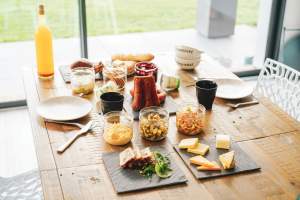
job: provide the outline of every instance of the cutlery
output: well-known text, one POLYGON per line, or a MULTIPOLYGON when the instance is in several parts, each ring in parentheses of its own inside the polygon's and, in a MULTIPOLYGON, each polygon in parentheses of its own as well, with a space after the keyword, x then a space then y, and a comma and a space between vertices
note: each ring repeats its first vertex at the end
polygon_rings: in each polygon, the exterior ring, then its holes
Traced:
POLYGON ((82 128, 69 140, 64 144, 60 146, 57 150, 58 153, 63 153, 75 140, 86 133, 93 128, 93 121, 89 121, 86 125, 82 126, 84 127, 82 128))
POLYGON ((260 103, 256 100, 253 100, 253 101, 241 103, 234 104, 230 103, 225 104, 229 106, 234 109, 242 106, 253 105, 260 103))
POLYGON ((59 121, 46 119, 45 118, 45 122, 47 122, 61 124, 69 125, 76 126, 82 129, 85 125, 79 123, 71 122, 59 121))

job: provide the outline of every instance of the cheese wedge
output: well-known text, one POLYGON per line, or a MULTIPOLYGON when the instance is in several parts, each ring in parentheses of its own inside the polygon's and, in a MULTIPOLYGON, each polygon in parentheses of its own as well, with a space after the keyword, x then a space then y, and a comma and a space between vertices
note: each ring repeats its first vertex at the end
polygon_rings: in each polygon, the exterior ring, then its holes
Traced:
POLYGON ((230 149, 230 136, 228 135, 221 134, 217 134, 216 137, 216 148, 225 149, 230 149))
POLYGON ((188 152, 204 156, 208 151, 209 150, 209 146, 205 144, 200 143, 199 142, 195 148, 188 148, 187 150, 188 152))
POLYGON ((203 166, 210 167, 214 167, 214 164, 202 156, 200 155, 196 156, 190 158, 190 163, 203 166))
POLYGON ((199 139, 197 138, 187 138, 189 139, 185 139, 181 140, 178 146, 181 150, 182 149, 195 148, 197 146, 199 139))
POLYGON ((198 166, 197 169, 201 171, 220 171, 221 169, 221 168, 215 161, 211 162, 215 165, 211 167, 203 166, 198 166))
POLYGON ((231 151, 227 153, 225 153, 219 156, 219 159, 224 169, 231 169, 235 167, 234 152, 235 151, 231 151))

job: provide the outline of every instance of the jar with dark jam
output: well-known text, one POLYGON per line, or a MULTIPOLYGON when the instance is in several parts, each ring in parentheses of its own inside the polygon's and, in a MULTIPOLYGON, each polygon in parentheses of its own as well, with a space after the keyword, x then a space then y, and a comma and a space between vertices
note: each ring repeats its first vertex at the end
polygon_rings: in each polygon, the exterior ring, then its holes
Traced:
POLYGON ((135 68, 135 74, 138 76, 146 76, 153 75, 156 82, 157 80, 158 67, 153 63, 149 62, 138 62, 140 63, 136 63, 135 68))

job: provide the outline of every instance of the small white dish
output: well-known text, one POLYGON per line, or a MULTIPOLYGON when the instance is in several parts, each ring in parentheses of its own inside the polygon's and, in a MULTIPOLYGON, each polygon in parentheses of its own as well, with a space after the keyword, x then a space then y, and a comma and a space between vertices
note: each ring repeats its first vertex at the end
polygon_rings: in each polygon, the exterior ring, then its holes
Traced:
POLYGON ((239 99, 250 96, 253 92, 253 88, 254 89, 251 85, 246 84, 244 81, 236 79, 215 79, 214 81, 216 82, 218 86, 216 94, 216 97, 226 99, 239 99))
POLYGON ((198 59, 190 59, 188 60, 180 58, 176 56, 175 59, 175 60, 177 64, 181 69, 188 70, 192 70, 196 68, 199 64, 200 63, 200 59, 196 58, 198 59))
POLYGON ((37 113, 42 117, 46 119, 60 121, 74 120, 86 116, 92 109, 92 105, 89 101, 79 97, 73 96, 61 96, 57 97, 54 97, 41 102, 40 103, 37 108, 37 113))
POLYGON ((176 57, 178 57, 184 59, 200 59, 203 52, 195 48, 194 48, 187 46, 181 45, 179 45, 175 47, 175 53, 176 57))

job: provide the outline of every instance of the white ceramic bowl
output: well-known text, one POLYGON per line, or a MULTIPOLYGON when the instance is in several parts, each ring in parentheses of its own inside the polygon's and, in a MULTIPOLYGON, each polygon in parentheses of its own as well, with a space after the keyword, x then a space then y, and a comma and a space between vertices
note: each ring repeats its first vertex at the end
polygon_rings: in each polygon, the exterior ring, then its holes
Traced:
POLYGON ((181 69, 188 70, 192 70, 196 68, 198 66, 200 62, 200 58, 190 59, 183 59, 179 57, 175 56, 175 60, 177 64, 181 69))
POLYGON ((197 49, 190 47, 182 45, 178 45, 177 47, 176 45, 175 52, 175 56, 183 59, 200 59, 201 55, 203 52, 197 49))

